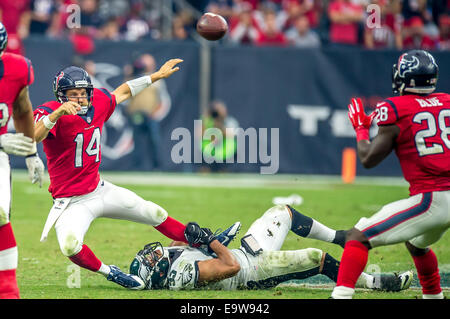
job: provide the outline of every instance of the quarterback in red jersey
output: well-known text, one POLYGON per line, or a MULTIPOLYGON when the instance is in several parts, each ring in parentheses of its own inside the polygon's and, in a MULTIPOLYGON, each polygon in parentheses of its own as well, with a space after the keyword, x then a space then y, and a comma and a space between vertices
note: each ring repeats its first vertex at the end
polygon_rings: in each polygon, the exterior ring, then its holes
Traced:
POLYGON ((35 136, 37 143, 42 141, 46 155, 50 180, 49 190, 55 200, 44 228, 41 241, 45 240, 50 229, 54 224, 61 251, 74 263, 89 270, 103 274, 107 279, 130 289, 144 289, 142 280, 136 276, 124 273, 117 266, 103 264, 83 242, 84 237, 92 221, 100 217, 128 220, 151 225, 169 238, 186 242, 184 235, 185 225, 170 217, 164 209, 155 203, 143 199, 131 191, 114 185, 101 179, 99 172, 101 157, 101 139, 103 126, 114 111, 116 105, 137 94, 159 79, 167 78, 179 69, 176 65, 183 61, 179 59, 170 59, 157 72, 124 83, 113 91, 93 88, 90 77, 85 70, 72 66, 64 69, 57 73, 52 86, 57 100, 48 102, 37 107, 34 112, 36 125, 35 136))
POLYGON ((438 67, 432 55, 424 50, 412 50, 401 55, 397 63, 393 67, 393 91, 401 96, 389 98, 379 103, 375 112, 367 116, 359 99, 353 99, 349 107, 349 117, 356 131, 358 155, 363 165, 368 168, 376 166, 394 149, 400 163, 404 176, 410 185, 410 197, 388 204, 370 218, 363 218, 347 233, 345 246, 338 274, 337 284, 332 293, 332 299, 351 298, 354 292, 355 282, 365 267, 368 259, 368 250, 375 247, 404 242, 413 259, 421 286, 424 299, 440 299, 444 298, 440 285, 440 278, 437 258, 430 246, 440 239, 449 226, 450 220, 450 95, 442 93, 434 93, 438 76, 438 67), (370 142, 368 130, 375 117, 379 128, 377 136, 370 142))
POLYGON ((8 154, 19 156, 25 156, 28 170, 33 183, 38 182, 41 186, 44 172, 44 165, 37 155, 34 133, 33 112, 28 93, 28 86, 32 84, 34 77, 33 69, 30 61, 22 56, 4 52, 7 43, 8 37, 5 27, 0 22, 0 299, 7 298, 19 298, 19 291, 16 280, 16 275, 18 252, 14 235, 10 221, 11 189, 11 172, 8 154), (7 125, 11 116, 17 133, 7 133, 7 125))

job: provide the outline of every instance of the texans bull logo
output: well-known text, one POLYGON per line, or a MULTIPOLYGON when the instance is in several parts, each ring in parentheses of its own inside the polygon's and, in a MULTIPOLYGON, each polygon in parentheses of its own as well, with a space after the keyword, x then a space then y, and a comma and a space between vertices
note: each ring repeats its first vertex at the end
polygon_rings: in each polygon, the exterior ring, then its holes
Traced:
POLYGON ((415 56, 408 56, 403 55, 400 59, 399 66, 399 76, 403 78, 404 77, 406 73, 411 72, 419 67, 419 59, 415 56))

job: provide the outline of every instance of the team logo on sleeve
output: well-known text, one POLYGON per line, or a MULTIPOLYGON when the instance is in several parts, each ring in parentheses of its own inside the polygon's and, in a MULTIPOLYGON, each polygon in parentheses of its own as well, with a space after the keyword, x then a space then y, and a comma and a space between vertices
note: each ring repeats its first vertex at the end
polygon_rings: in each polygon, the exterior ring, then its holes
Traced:
POLYGON ((419 67, 419 60, 416 56, 406 55, 407 54, 400 56, 398 69, 399 73, 399 76, 403 78, 405 74, 411 72, 419 67))
POLYGON ((182 274, 181 273, 182 279, 181 277, 183 286, 184 285, 191 282, 191 281, 193 277, 193 268, 192 264, 187 264, 184 268, 182 274))

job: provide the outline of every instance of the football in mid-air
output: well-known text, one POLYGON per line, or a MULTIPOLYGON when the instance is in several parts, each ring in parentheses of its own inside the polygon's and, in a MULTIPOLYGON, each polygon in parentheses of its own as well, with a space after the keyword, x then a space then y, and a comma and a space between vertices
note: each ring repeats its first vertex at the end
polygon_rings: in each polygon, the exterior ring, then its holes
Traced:
POLYGON ((211 13, 206 13, 198 20, 196 29, 198 33, 204 38, 211 41, 215 41, 221 39, 225 35, 228 30, 228 25, 225 19, 221 16, 217 14, 211 13))

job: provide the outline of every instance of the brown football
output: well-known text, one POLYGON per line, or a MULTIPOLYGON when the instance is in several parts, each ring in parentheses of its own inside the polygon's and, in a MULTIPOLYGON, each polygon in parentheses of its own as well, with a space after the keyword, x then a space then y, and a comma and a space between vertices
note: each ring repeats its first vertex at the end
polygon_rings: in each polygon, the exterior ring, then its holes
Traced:
POLYGON ((198 20, 196 29, 198 33, 204 38, 211 41, 215 41, 221 39, 225 35, 228 30, 228 25, 226 21, 222 16, 212 13, 206 13, 198 20))

